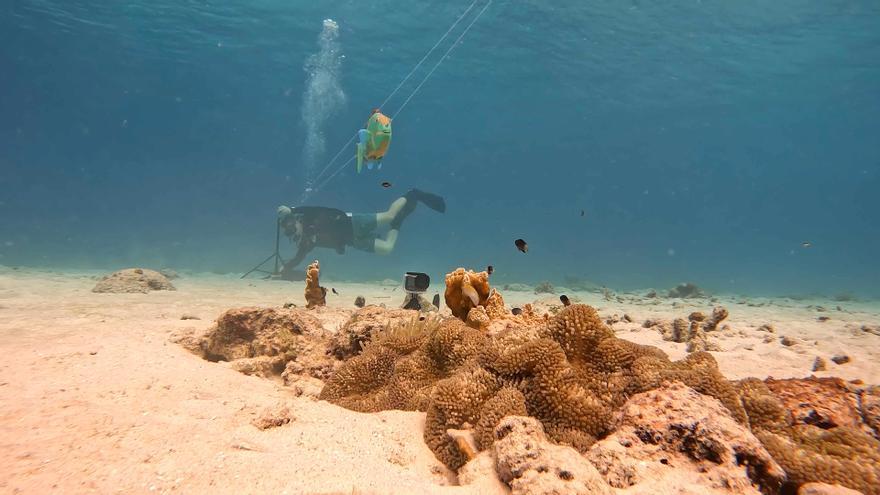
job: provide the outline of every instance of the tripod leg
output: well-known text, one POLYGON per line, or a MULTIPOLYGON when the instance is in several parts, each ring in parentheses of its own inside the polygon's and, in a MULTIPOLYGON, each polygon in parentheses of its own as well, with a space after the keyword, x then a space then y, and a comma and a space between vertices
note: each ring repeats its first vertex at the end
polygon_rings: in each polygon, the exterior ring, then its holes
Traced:
MULTIPOLYGON (((277 250, 275 253, 274 253, 268 257, 263 261, 250 270, 240 277, 242 279, 246 277, 250 274, 254 272, 259 270, 261 266, 268 262, 272 259, 278 256, 277 250)), ((276 259, 276 267, 277 265, 277 257, 276 259)))
POLYGON ((279 248, 280 244, 280 219, 276 219, 276 236, 274 256, 275 258, 273 275, 280 275, 279 264, 279 259, 283 265, 283 260, 281 260, 279 248))

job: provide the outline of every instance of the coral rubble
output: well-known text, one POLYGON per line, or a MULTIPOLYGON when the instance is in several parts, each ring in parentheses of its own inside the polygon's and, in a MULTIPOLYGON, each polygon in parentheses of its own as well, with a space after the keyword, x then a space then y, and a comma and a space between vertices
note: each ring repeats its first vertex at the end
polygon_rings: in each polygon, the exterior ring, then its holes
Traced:
POLYGON ((720 345, 709 339, 710 332, 715 332, 720 322, 727 318, 728 312, 724 307, 715 307, 711 316, 707 318, 702 312, 694 312, 689 315, 687 320, 677 317, 672 323, 656 320, 647 320, 643 326, 647 328, 656 327, 662 335, 664 340, 682 343, 686 343, 686 352, 713 351, 721 351, 720 345))

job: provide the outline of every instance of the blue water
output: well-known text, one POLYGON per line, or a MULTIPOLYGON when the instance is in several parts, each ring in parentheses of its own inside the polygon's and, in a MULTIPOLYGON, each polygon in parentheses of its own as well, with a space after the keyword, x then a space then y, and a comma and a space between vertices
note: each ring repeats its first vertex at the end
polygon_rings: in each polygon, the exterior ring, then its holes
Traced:
MULTIPOLYGON (((405 223, 393 255, 383 257, 350 249, 344 256, 324 249, 311 253, 331 279, 396 279, 404 269, 425 270, 436 278, 456 267, 496 266, 496 281, 557 282, 571 274, 619 289, 668 286, 690 280, 713 291, 762 294, 851 292, 869 298, 880 294, 880 4, 870 0, 689 1, 495 1, 394 121, 394 140, 382 171, 356 175, 351 165, 308 198, 308 203, 358 212, 380 211, 411 186, 444 194, 449 206, 445 216, 420 207, 405 223), (516 237, 529 241, 528 255, 513 248, 516 237)), ((5 0, 0 19, 0 265, 113 269, 133 265, 239 273, 262 261, 273 249, 276 206, 297 203, 309 178, 328 161, 471 2, 323 1, 183 1, 5 0), (308 100, 307 87, 327 18, 338 22, 329 77, 339 91, 317 92, 334 101, 308 100), (325 142, 310 159, 306 137, 325 142), (304 108, 315 108, 317 124, 303 121, 304 108)), ((449 39, 383 109, 393 114, 453 39, 449 39)), ((485 3, 480 0, 453 38, 485 3)))

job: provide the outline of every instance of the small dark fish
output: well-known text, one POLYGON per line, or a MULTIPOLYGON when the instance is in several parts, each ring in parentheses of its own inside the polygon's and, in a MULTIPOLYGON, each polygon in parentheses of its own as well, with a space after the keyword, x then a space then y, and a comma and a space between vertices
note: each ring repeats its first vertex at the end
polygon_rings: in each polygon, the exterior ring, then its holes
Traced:
POLYGON ((580 216, 583 217, 585 216, 585 210, 581 210, 580 212, 580 216))
POLYGON ((383 181, 381 184, 383 188, 388 188, 392 187, 392 185, 391 183, 387 181, 383 181))
POLYGON ((563 304, 565 306, 570 306, 571 304, 571 302, 567 295, 563 294, 564 295, 560 295, 560 300, 563 304))
POLYGON ((804 248, 808 248, 812 246, 811 242, 807 241, 804 241, 802 244, 802 245, 804 248))
POLYGON ((487 273, 491 276, 494 271, 494 267, 492 265, 488 265, 487 269, 487 273))
POLYGON ((435 294, 433 298, 432 304, 437 308, 439 309, 440 305, 440 298, 439 294, 435 294))
POLYGON ((527 253, 528 251, 528 247, 527 242, 520 238, 515 240, 515 245, 520 252, 527 253))
POLYGON ((335 288, 331 288, 332 292, 337 295, 339 295, 339 294, 335 288))
POLYGON ((511 311, 513 315, 518 315, 522 313, 522 311, 520 308, 516 307, 513 307, 511 311))

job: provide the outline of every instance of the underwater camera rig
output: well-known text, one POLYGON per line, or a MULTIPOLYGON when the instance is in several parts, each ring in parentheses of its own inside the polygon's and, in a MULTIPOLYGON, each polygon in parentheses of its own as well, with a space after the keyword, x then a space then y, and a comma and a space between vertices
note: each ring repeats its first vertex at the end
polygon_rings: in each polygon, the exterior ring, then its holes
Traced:
MULTIPOLYGON (((432 304, 420 295, 427 291, 430 285, 430 279, 427 274, 419 272, 406 272, 404 279, 404 288, 406 295, 401 309, 407 309, 420 311, 430 309, 425 306, 432 304)), ((432 305, 439 307, 439 303, 436 302, 432 305)), ((435 301, 439 298, 436 296, 435 301)))
POLYGON ((263 278, 279 278, 281 274, 281 267, 283 267, 286 262, 280 255, 280 239, 281 221, 280 218, 276 220, 276 231, 274 252, 268 257, 253 268, 244 274, 239 278, 243 279, 252 273, 257 272, 267 275, 263 278), (269 271, 262 268, 267 262, 274 261, 273 271, 269 271))

